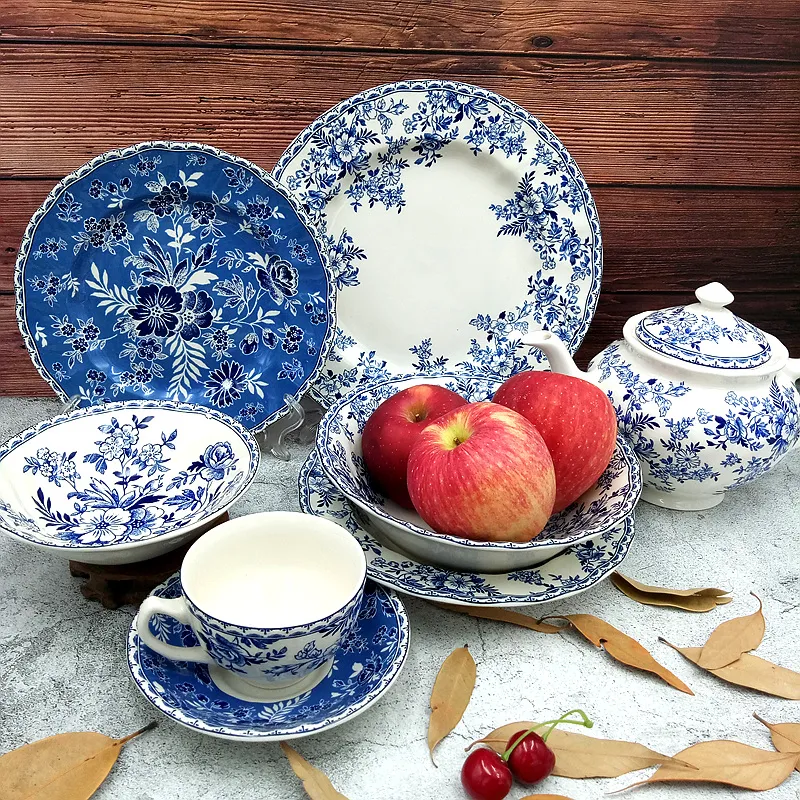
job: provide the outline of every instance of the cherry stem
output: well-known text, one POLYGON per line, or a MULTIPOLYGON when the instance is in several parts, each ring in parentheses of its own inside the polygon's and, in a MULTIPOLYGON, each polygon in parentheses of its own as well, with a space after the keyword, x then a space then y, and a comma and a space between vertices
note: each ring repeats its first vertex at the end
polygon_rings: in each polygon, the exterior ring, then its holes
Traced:
POLYGON ((526 738, 540 728, 549 726, 547 731, 541 737, 544 743, 558 724, 574 724, 589 728, 593 727, 593 723, 588 717, 582 709, 574 709, 563 714, 560 718, 539 723, 533 726, 521 736, 503 753, 501 757, 504 761, 508 761, 515 748, 526 738), (577 720, 567 718, 574 714, 579 714, 581 718, 577 720))

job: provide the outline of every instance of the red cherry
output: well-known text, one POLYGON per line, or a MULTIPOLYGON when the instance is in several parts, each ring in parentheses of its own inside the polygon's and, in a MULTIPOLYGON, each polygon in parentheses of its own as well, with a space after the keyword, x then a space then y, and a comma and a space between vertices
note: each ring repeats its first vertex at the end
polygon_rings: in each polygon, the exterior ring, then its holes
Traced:
MULTIPOLYGON (((527 784, 533 784, 542 780, 551 774, 555 765, 555 755, 547 745, 543 738, 533 731, 527 735, 514 749, 508 759, 508 764, 515 777, 521 782, 527 784)), ((507 745, 508 750, 515 742, 525 735, 525 731, 519 731, 510 738, 507 745)))
POLYGON ((463 764, 461 772, 461 782, 468 795, 474 800, 503 800, 510 791, 513 781, 512 775, 505 761, 493 750, 486 748, 480 748, 470 753, 463 764))

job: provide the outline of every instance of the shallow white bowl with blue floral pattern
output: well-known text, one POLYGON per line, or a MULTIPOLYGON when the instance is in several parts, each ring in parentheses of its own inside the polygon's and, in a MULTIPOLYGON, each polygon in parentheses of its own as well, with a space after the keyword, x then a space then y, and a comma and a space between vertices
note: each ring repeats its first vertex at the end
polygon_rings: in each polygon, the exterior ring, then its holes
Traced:
POLYGON ((142 561, 168 552, 206 529, 240 497, 255 477, 261 454, 253 435, 241 423, 222 413, 196 405, 160 400, 137 400, 86 407, 45 421, 21 433, 0 446, 0 530, 17 539, 79 562, 113 564, 142 561))
POLYGON ((375 492, 371 486, 361 451, 361 433, 368 419, 381 402, 409 386, 426 383, 444 386, 472 402, 490 399, 503 381, 482 376, 473 377, 453 374, 433 377, 410 376, 389 380, 356 390, 333 405, 325 415, 318 428, 316 446, 322 468, 333 484, 366 515, 370 524, 391 544, 424 562, 460 570, 484 572, 501 572, 529 567, 551 558, 572 545, 587 541, 618 525, 631 514, 640 497, 642 486, 638 461, 627 441, 619 436, 611 462, 596 484, 568 508, 552 516, 543 532, 530 542, 480 542, 434 532, 414 510, 405 509, 375 492))
POLYGON ((546 603, 565 599, 590 589, 619 568, 628 553, 635 534, 633 513, 613 527, 590 540, 571 545, 554 557, 534 567, 510 570, 500 573, 448 569, 418 560, 384 542, 373 533, 363 514, 330 481, 321 468, 319 454, 313 450, 301 469, 298 481, 299 505, 304 512, 330 519, 347 528, 360 543, 367 561, 367 576, 382 585, 413 596, 456 605, 512 607, 546 603))

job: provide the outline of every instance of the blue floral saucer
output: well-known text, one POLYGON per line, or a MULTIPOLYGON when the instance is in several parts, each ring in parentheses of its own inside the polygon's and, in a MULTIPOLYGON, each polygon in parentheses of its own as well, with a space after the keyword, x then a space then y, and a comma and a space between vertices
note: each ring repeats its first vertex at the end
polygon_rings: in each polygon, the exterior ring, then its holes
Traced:
MULTIPOLYGON (((329 674, 311 690, 291 699, 273 703, 264 703, 242 700, 223 692, 213 681, 206 665, 171 661, 155 653, 139 640, 134 619, 128 635, 128 663, 133 680, 148 700, 159 710, 176 722, 199 732, 226 739, 257 741, 275 741, 305 736, 334 727, 358 715, 374 704, 390 687, 399 675, 408 652, 410 631, 406 612, 396 593, 367 582, 357 627, 342 643, 329 674)), ((150 628, 154 635, 168 643, 187 646, 198 644, 191 629, 170 617, 158 615, 151 620, 150 628)), ((180 580, 177 574, 154 590, 154 595, 171 598, 181 596, 180 580)))
POLYGON ((485 605, 504 606, 529 605, 561 600, 589 589, 615 571, 627 555, 634 536, 634 517, 633 512, 620 523, 590 540, 574 544, 551 559, 534 567, 499 573, 470 573, 440 567, 420 561, 386 545, 372 533, 365 518, 329 480, 322 469, 319 454, 313 450, 302 467, 299 478, 299 503, 304 512, 326 517, 346 527, 361 544, 366 556, 368 577, 375 582, 413 596, 459 605, 481 606, 485 605))
POLYGON ((219 409, 258 432, 287 411, 287 399, 301 396, 322 366, 335 330, 333 290, 325 259, 304 213, 270 175, 251 163, 206 145, 174 142, 147 142, 101 155, 60 181, 30 221, 20 248, 15 275, 18 321, 25 344, 39 373, 63 399, 79 395, 83 404, 146 397, 185 401, 219 409))
POLYGON ((359 384, 401 375, 448 371, 477 372, 500 378, 541 363, 540 352, 517 345, 531 327, 542 327, 557 334, 574 354, 586 333, 599 297, 602 262, 600 227, 595 205, 581 172, 558 138, 528 111, 490 91, 463 83, 423 80, 381 85, 341 102, 302 131, 281 157, 272 173, 296 195, 321 233, 338 292, 338 329, 333 351, 310 391, 326 407, 359 384))

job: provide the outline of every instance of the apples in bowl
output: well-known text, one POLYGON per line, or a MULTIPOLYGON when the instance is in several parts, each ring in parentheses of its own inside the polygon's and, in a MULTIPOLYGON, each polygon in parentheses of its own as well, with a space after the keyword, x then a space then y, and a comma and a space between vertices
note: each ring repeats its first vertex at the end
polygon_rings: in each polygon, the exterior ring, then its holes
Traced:
MULTIPOLYGON (((327 411, 318 428, 316 445, 324 472, 389 543, 423 561, 453 569, 474 572, 502 572, 529 567, 549 559, 568 547, 599 535, 617 525, 632 512, 641 492, 641 478, 637 460, 629 444, 623 438, 617 438, 610 462, 598 480, 575 502, 550 517, 542 532, 529 541, 482 541, 437 532, 412 508, 404 507, 377 490, 367 471, 362 450, 362 432, 373 413, 382 403, 403 390, 423 384, 441 387, 455 393, 471 404, 491 399, 503 381, 487 377, 445 374, 437 376, 395 378, 359 389, 341 399, 327 411)), ((446 413, 457 414, 459 407, 455 406, 446 413)))

